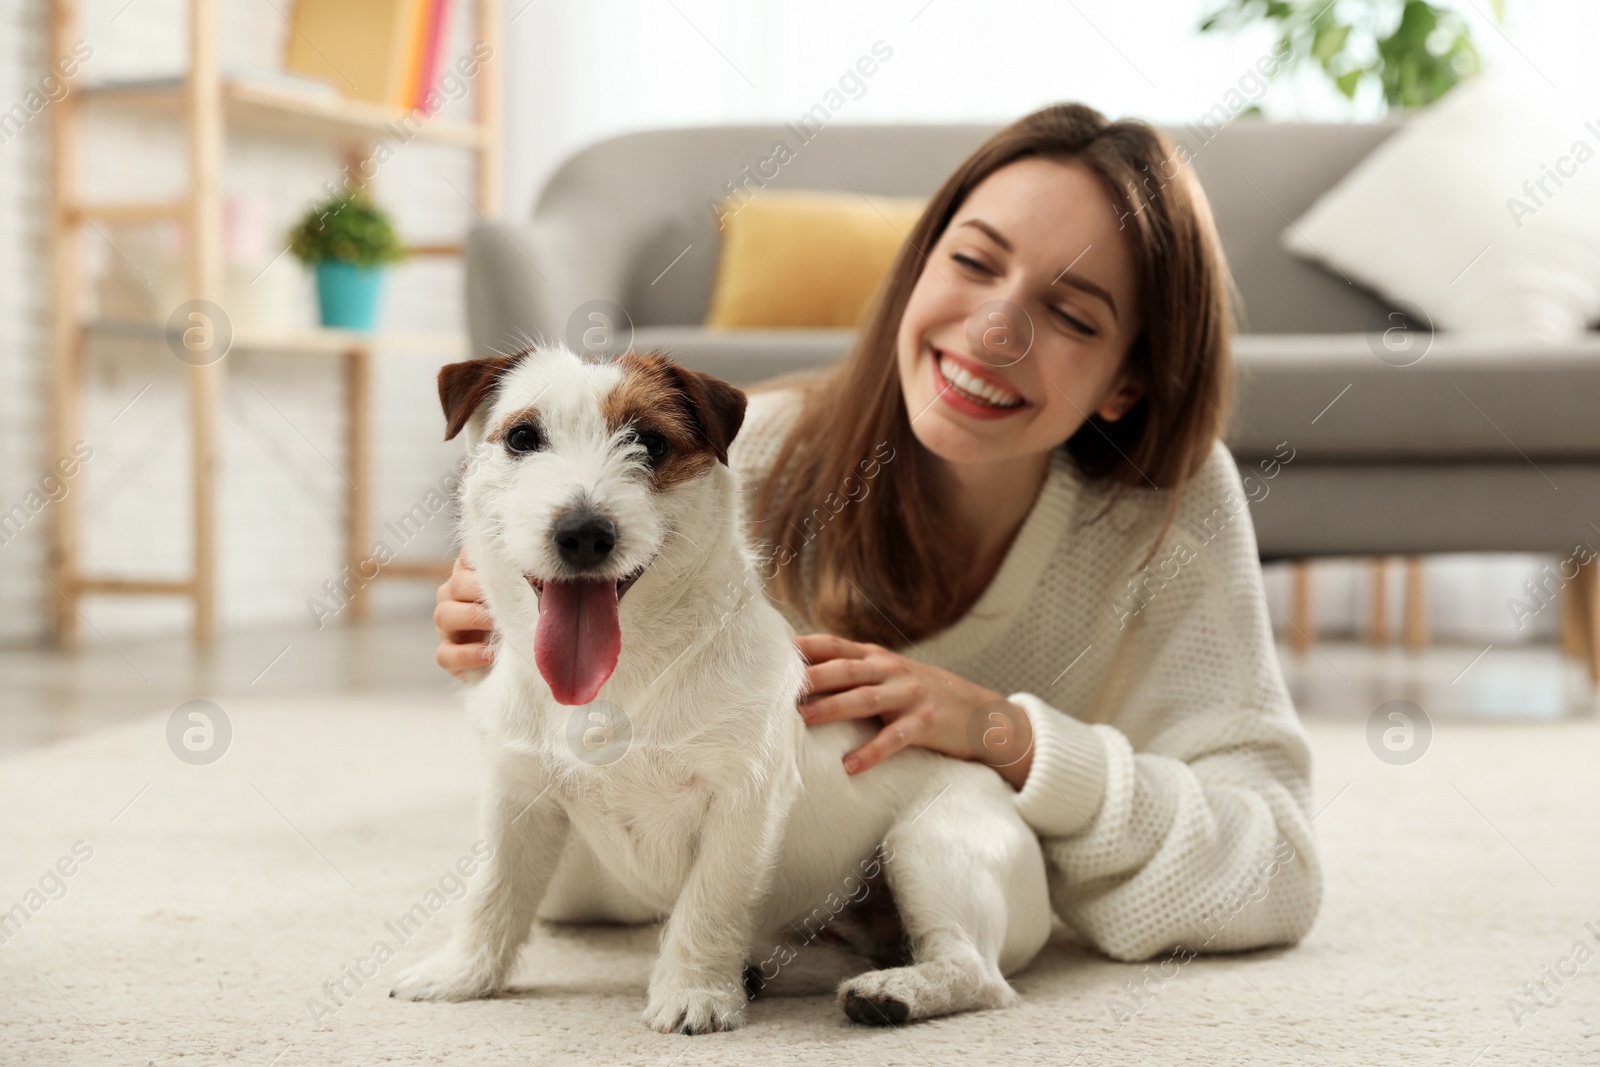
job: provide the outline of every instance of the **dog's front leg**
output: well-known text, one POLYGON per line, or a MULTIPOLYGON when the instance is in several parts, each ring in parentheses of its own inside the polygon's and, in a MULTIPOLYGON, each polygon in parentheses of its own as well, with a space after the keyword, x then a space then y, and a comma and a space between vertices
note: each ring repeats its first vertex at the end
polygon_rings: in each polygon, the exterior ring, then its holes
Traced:
POLYGON ((733 1029, 743 1025, 746 994, 743 982, 744 959, 751 937, 753 907, 767 888, 775 859, 779 825, 775 817, 777 805, 771 796, 760 800, 748 795, 714 800, 701 828, 697 857, 664 930, 661 951, 652 973, 644 1022, 659 1032, 696 1034, 733 1029))
POLYGON ((447 945, 400 975, 391 995, 405 999, 458 1001, 489 996, 502 985, 530 931, 532 921, 556 867, 569 831, 567 815, 547 792, 528 800, 524 791, 491 787, 480 810, 485 840, 493 847, 493 855, 470 884, 454 934, 447 945))

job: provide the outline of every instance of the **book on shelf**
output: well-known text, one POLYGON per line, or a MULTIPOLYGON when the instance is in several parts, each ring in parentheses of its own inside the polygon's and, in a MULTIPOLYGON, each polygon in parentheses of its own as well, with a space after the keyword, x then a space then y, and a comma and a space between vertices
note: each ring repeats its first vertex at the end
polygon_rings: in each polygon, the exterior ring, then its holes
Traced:
POLYGON ((290 72, 324 78, 332 82, 344 96, 387 106, 404 106, 412 86, 412 72, 420 46, 417 37, 431 0, 296 0, 292 22, 296 32, 289 34, 284 66, 290 72))
POLYGON ((415 100, 415 106, 426 114, 432 114, 437 109, 429 106, 428 97, 436 85, 440 76, 442 53, 449 26, 451 0, 432 0, 428 33, 423 45, 421 75, 415 100))
POLYGON ((412 13, 406 56, 406 76, 400 92, 392 102, 395 107, 408 110, 414 107, 417 99, 422 72, 423 57, 432 5, 431 0, 420 0, 412 13))

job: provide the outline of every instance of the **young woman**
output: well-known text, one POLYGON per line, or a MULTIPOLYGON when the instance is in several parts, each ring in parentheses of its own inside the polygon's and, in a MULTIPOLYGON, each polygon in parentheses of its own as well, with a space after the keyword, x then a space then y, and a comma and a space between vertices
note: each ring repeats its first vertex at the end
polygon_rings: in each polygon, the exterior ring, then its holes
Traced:
MULTIPOLYGON (((1172 143, 1148 125, 1062 104, 1023 117, 984 143, 935 193, 891 269, 847 359, 829 371, 756 388, 731 460, 746 480, 748 518, 771 550, 767 591, 795 625, 813 691, 799 709, 809 722, 875 717, 885 724, 875 740, 845 758, 847 771, 864 774, 909 744, 989 765, 1015 788, 1018 812, 1042 839, 1056 914, 1101 951, 1121 960, 1297 942, 1320 906, 1321 874, 1309 819, 1309 753, 1276 658, 1256 546, 1238 469, 1220 440, 1230 387, 1230 280, 1204 195, 1172 143)), ((439 664, 459 675, 493 660, 492 624, 465 559, 438 592, 439 664)))

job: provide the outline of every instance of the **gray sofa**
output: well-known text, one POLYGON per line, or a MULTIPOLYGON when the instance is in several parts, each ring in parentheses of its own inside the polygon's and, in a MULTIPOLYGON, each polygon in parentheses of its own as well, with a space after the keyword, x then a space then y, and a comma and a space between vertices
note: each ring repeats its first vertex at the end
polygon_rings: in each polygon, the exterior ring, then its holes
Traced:
MULTIPOLYGON (((1212 205, 1247 314, 1236 342, 1237 400, 1228 439, 1242 470, 1249 473, 1286 441, 1293 454, 1252 509, 1263 558, 1463 551, 1570 552, 1579 541, 1600 544, 1600 336, 1553 347, 1412 331, 1408 353, 1385 348, 1381 331, 1406 322, 1371 294, 1280 249, 1279 233, 1396 128, 1393 124, 1273 124, 1247 119, 1201 140, 1191 127, 1167 131, 1195 151, 1194 164, 1212 205)), ((688 365, 743 383, 838 360, 851 340, 851 331, 708 331, 701 328, 716 265, 717 231, 709 203, 793 133, 778 125, 648 131, 601 141, 570 158, 547 184, 529 222, 479 226, 468 239, 468 303, 475 350, 502 349, 524 334, 566 339, 577 347, 663 346, 688 365)), ((926 196, 994 127, 970 125, 840 126, 803 145, 766 187, 926 196)))

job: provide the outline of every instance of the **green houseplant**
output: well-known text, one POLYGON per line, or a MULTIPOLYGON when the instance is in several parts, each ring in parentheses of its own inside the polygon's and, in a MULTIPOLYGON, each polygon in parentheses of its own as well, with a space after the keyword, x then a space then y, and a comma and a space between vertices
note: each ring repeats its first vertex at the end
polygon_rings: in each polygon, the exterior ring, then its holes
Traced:
MULTIPOLYGON (((1277 29, 1279 49, 1292 48, 1291 57, 1277 72, 1313 63, 1347 99, 1353 98, 1361 82, 1374 78, 1381 86, 1385 103, 1392 108, 1418 108, 1433 102, 1479 70, 1479 56, 1466 21, 1453 9, 1421 0, 1226 0, 1200 23, 1200 32, 1224 31, 1264 23, 1277 29)), ((1489 0, 1497 21, 1504 21, 1504 0, 1489 0)))
POLYGON ((368 331, 375 325, 384 267, 405 257, 405 250, 388 215, 362 191, 348 191, 311 208, 290 233, 290 251, 303 263, 315 270, 321 321, 324 326, 368 331))

